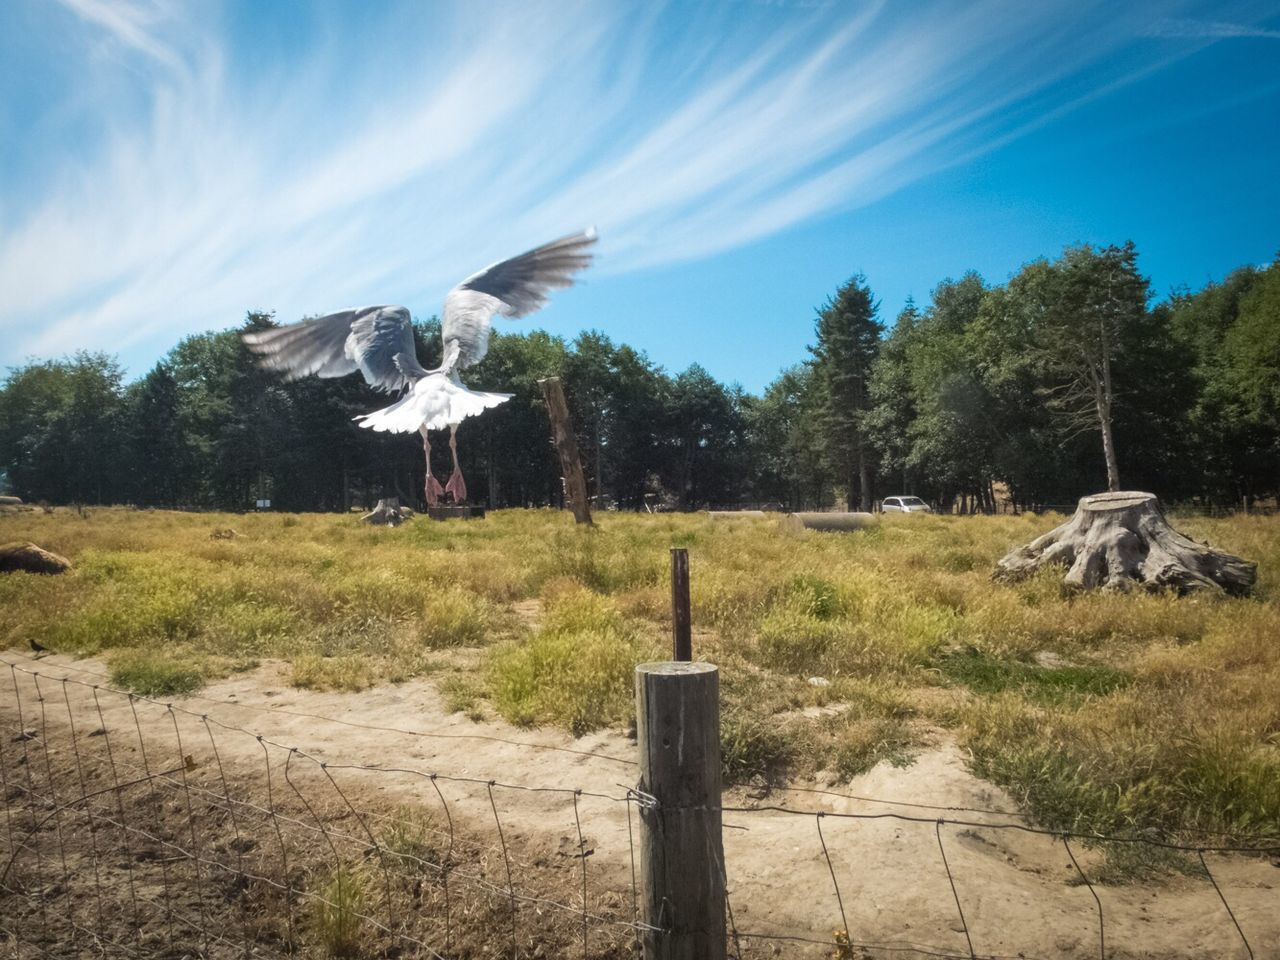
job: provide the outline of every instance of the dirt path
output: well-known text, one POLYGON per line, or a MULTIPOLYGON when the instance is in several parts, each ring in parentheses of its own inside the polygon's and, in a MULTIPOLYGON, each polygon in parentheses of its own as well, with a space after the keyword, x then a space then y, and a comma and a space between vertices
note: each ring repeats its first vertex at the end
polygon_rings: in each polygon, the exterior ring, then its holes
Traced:
MULTIPOLYGON (((578 824, 591 854, 586 862, 591 879, 629 897, 632 855, 625 790, 636 782, 635 743, 615 731, 574 739, 553 730, 526 731, 451 714, 429 679, 352 694, 289 689, 275 664, 210 684, 198 696, 176 700, 174 713, 158 706, 92 688, 107 681, 104 663, 53 656, 37 660, 6 650, 0 680, 0 715, 8 749, 19 724, 50 739, 67 736, 69 714, 83 743, 104 726, 120 766, 140 769, 138 730, 149 745, 153 766, 181 747, 206 774, 213 770, 212 744, 229 778, 274 776, 277 790, 284 790, 285 762, 294 764, 290 777, 324 790, 326 776, 372 817, 412 804, 440 813, 443 798, 455 823, 498 845, 498 825, 516 857, 514 882, 522 895, 542 895, 520 885, 537 877, 521 864, 557 860, 575 877, 578 824)), ((834 932, 847 926, 854 941, 969 956, 965 925, 977 955, 1071 958, 1099 957, 1098 906, 1059 839, 980 825, 1022 822, 1007 795, 967 773, 959 750, 945 743, 903 769, 881 765, 835 793, 789 790, 754 798, 739 790, 725 796, 725 813, 725 855, 733 916, 747 956, 831 956, 834 932), (918 818, 846 819, 817 812, 918 818), (822 946, 749 934, 818 939, 822 946)), ((1208 879, 1182 876, 1156 887, 1096 886, 1105 919, 1106 957, 1248 957, 1245 946, 1208 879)), ((1209 856, 1208 862, 1259 959, 1280 957, 1280 861, 1209 856)), ((1075 844, 1072 849, 1086 873, 1098 865, 1098 855, 1075 844)), ((901 952, 873 950, 869 956, 903 956, 901 952)))

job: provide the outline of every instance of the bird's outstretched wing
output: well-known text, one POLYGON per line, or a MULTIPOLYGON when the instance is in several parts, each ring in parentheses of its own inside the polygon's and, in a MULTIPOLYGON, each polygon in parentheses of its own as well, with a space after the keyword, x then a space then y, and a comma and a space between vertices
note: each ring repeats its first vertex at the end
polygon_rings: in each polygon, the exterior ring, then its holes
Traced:
POLYGON ((589 266, 593 260, 589 249, 596 239, 594 228, 558 239, 515 257, 492 265, 474 274, 455 287, 445 298, 442 323, 442 338, 447 346, 452 339, 460 345, 459 367, 471 366, 485 357, 493 314, 516 318, 527 315, 545 304, 551 289, 573 285, 573 274, 589 266))
POLYGON ((372 387, 390 393, 427 374, 417 360, 409 310, 399 306, 371 306, 348 310, 273 329, 244 333, 243 339, 252 351, 260 356, 263 368, 281 371, 291 380, 314 374, 321 377, 340 377, 358 370, 372 387))

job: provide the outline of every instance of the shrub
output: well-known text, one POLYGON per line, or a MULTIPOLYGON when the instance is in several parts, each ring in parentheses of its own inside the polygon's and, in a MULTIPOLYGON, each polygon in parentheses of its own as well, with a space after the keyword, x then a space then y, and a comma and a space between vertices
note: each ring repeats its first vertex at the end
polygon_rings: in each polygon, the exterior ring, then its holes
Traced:
POLYGON ((502 715, 517 724, 554 723, 579 735, 607 724, 627 721, 632 715, 633 667, 650 648, 640 639, 635 625, 625 619, 610 600, 582 590, 560 596, 547 610, 544 624, 532 638, 499 649, 490 663, 488 674, 494 704, 502 715))
POLYGON ((355 692, 365 689, 373 684, 375 675, 369 660, 360 656, 337 656, 329 657, 313 654, 307 654, 294 657, 291 668, 291 682, 293 686, 306 689, 326 690, 333 689, 355 692))
POLYGON ((436 649, 446 647, 478 645, 486 639, 490 620, 488 607, 481 599, 468 591, 456 586, 431 591, 425 602, 423 611, 416 624, 416 636, 427 648, 436 649))
POLYGON ((153 697, 181 696, 194 691, 204 684, 204 676, 199 662, 184 661, 160 652, 141 650, 127 650, 114 655, 110 661, 110 676, 113 684, 144 696, 153 697))

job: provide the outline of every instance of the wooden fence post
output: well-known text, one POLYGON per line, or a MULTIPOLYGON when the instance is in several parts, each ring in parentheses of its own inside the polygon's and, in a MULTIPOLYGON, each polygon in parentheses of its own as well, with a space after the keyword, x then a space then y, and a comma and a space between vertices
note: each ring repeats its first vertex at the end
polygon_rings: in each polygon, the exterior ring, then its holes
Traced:
POLYGON ((692 661, 689 568, 688 550, 684 548, 671 548, 672 605, 673 653, 673 660, 679 662, 692 661))
POLYGON ((646 960, 726 960, 725 883, 721 821, 721 772, 717 667, 704 662, 656 662, 636 666, 637 731, 641 773, 639 790, 655 801, 641 804, 641 918, 649 928, 643 931, 643 954, 646 960))
POLYGON ((559 377, 550 377, 537 381, 542 389, 553 431, 553 440, 560 458, 567 497, 570 501, 577 523, 590 525, 592 521, 585 480, 567 403, 559 377))

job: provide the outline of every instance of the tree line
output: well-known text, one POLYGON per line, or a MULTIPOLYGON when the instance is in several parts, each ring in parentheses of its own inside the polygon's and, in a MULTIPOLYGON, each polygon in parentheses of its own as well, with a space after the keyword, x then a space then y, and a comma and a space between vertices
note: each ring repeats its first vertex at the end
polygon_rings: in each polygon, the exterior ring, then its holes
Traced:
MULTIPOLYGON (((541 331, 493 334, 488 355, 467 377, 473 387, 514 393, 511 401, 461 426, 459 450, 473 501, 497 507, 559 504, 564 496, 537 380, 559 375, 566 386, 590 489, 600 507, 677 509, 746 503, 791 508, 872 505, 886 494, 915 493, 943 509, 990 511, 1002 501, 1029 508, 1072 502, 1082 494, 1123 487, 1150 490, 1171 501, 1242 505, 1280 494, 1280 260, 1266 267, 1242 267, 1222 282, 1155 301, 1133 245, 1067 248, 1059 258, 1031 261, 1001 286, 972 273, 937 284, 927 305, 907 304, 888 328, 865 278, 857 274, 817 310, 810 360, 783 371, 759 396, 720 382, 696 364, 673 376, 635 349, 593 330, 568 341, 541 331)), ((14 493, 33 501, 247 509, 261 498, 284 510, 342 510, 393 494, 412 504, 423 496, 423 453, 419 438, 372 433, 351 419, 386 402, 356 377, 286 381, 257 367, 238 334, 276 323, 272 315, 253 312, 237 329, 187 336, 146 374, 128 383, 118 360, 102 352, 28 363, 10 370, 0 386, 0 471, 14 493)), ((414 324, 420 356, 428 367, 438 362, 439 324, 434 318, 414 324)), ((447 451, 438 443, 436 473, 447 472, 447 451)))

